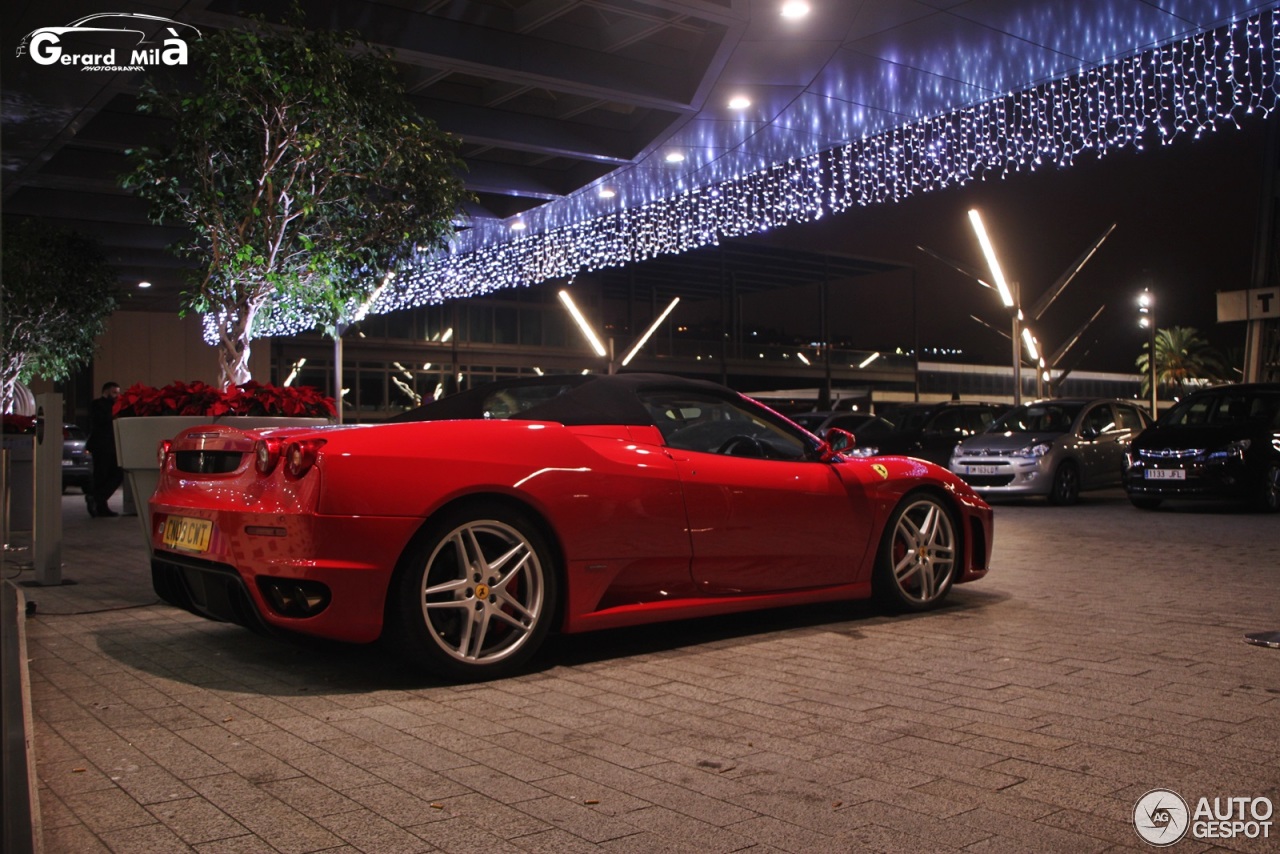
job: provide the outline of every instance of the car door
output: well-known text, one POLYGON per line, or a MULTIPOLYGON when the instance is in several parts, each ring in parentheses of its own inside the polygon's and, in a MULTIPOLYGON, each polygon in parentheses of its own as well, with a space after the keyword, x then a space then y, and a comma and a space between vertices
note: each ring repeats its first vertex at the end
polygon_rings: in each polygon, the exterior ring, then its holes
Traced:
POLYGON ((1093 404, 1082 415, 1080 431, 1080 443, 1081 457, 1085 462, 1081 485, 1093 488, 1118 483, 1123 466, 1123 455, 1132 435, 1132 430, 1121 426, 1111 403, 1104 401, 1093 404))
POLYGON ((1144 430, 1150 422, 1150 418, 1145 411, 1135 406, 1118 402, 1112 404, 1116 418, 1116 426, 1114 455, 1108 459, 1108 469, 1100 474, 1100 486, 1118 485, 1122 484, 1125 462, 1125 456, 1133 439, 1144 430))
POLYGON ((813 459, 807 439, 766 410, 753 408, 747 400, 719 398, 709 393, 649 391, 640 394, 659 426, 682 483, 692 547, 692 573, 695 583, 709 594, 763 592, 852 582, 868 544, 870 516, 863 493, 852 477, 847 484, 838 466, 813 459))

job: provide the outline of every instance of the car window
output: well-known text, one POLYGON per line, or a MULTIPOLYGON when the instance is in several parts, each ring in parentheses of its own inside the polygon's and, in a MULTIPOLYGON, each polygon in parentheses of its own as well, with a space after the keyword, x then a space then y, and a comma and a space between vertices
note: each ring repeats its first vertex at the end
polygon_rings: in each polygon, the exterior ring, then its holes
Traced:
POLYGON ((994 419, 990 409, 983 407, 965 407, 961 409, 960 428, 965 435, 974 435, 984 431, 994 419))
POLYGON ((808 430, 815 431, 822 427, 827 420, 828 416, 824 413, 803 413, 791 416, 793 421, 808 430))
POLYGON ((1196 395, 1178 404, 1167 413, 1164 420, 1172 426, 1220 425, 1243 424, 1254 422, 1274 422, 1280 415, 1280 394, 1246 390, 1227 390, 1219 393, 1196 395))
POLYGON ((1082 424, 1083 429, 1099 434, 1110 432, 1116 429, 1115 421, 1110 404, 1099 404, 1088 411, 1082 424))
POLYGON ((485 398, 481 406, 484 419, 509 419, 535 406, 551 400, 572 389, 572 385, 552 385, 514 386, 500 389, 485 398))
POLYGON ((860 440, 878 439, 892 433, 894 429, 894 425, 885 419, 879 417, 875 417, 860 426, 854 431, 860 440))
POLYGON ((640 393, 641 402, 646 406, 669 447, 691 451, 768 459, 805 460, 808 444, 798 435, 770 417, 766 411, 752 409, 741 403, 695 392, 646 391, 640 393))
POLYGON ((959 433, 965 431, 966 418, 963 409, 957 408, 949 408, 939 413, 929 425, 929 429, 944 433, 959 433))
POLYGON ((1114 408, 1117 418, 1118 426, 1122 429, 1127 429, 1137 431, 1143 429, 1147 422, 1144 413, 1133 407, 1125 405, 1116 404, 1114 408))
POLYGON ((925 429, 929 419, 929 409, 920 407, 900 409, 894 418, 899 430, 906 432, 912 432, 925 429))
POLYGON ((993 424, 990 431, 1025 433, 1065 432, 1071 429, 1072 424, 1081 407, 1079 403, 1072 404, 1054 403, 1036 403, 1013 408, 993 424))

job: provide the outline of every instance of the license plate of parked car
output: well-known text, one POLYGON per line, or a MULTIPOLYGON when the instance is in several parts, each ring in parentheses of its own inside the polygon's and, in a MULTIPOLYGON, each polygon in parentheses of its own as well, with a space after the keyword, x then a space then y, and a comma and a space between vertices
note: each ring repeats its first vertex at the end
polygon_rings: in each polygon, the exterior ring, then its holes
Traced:
POLYGON ((212 521, 171 515, 166 521, 162 537, 163 544, 167 547, 193 552, 204 552, 208 550, 211 538, 212 528, 212 521))
POLYGON ((968 465, 964 467, 966 474, 977 475, 992 475, 1001 472, 1001 466, 991 465, 968 465))
POLYGON ((1151 480, 1185 480, 1185 471, 1181 469, 1147 469, 1144 473, 1145 478, 1151 480))

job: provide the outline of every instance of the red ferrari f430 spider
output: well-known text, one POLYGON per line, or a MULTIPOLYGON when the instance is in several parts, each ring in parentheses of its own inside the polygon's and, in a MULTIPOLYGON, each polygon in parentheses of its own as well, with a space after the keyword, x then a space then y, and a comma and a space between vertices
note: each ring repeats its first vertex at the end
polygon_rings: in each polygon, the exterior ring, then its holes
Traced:
POLYGON ((189 428, 168 443, 152 502, 153 584, 164 600, 211 619, 354 642, 389 636, 422 665, 456 680, 504 676, 524 664, 552 630, 566 633, 780 606, 877 596, 893 611, 921 611, 940 604, 953 586, 985 575, 992 546, 992 510, 963 481, 940 467, 909 457, 846 458, 834 447, 764 406, 713 383, 650 374, 522 378, 478 387, 403 414, 390 423, 251 431, 220 425, 189 428))

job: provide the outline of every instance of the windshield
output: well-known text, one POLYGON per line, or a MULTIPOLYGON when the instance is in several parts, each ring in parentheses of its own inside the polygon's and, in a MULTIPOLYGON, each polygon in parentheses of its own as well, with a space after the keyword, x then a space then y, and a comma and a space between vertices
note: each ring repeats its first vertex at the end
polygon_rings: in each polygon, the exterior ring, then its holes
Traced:
POLYGON ((905 432, 923 431, 927 425, 932 412, 932 407, 901 407, 895 417, 898 428, 905 432))
POLYGON ((1280 415, 1280 392, 1227 389, 1216 393, 1195 395, 1177 404, 1165 414, 1159 423, 1174 426, 1190 426, 1240 424, 1254 422, 1274 422, 1280 415))
POLYGON ((802 413, 790 416, 791 420, 808 430, 812 432, 820 428, 829 417, 828 413, 802 413))
POLYGON ((1084 403, 1051 402, 1030 404, 1016 407, 992 424, 987 432, 1032 433, 1068 432, 1084 403))

